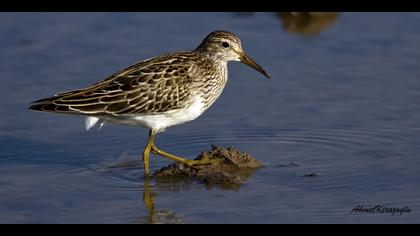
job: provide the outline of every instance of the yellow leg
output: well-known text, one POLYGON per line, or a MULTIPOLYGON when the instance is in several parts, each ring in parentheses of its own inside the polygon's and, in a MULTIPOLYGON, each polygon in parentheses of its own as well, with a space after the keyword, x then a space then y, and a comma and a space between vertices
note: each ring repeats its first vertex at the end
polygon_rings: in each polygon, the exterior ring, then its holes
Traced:
POLYGON ((147 177, 149 174, 149 160, 151 148, 153 144, 154 140, 154 137, 155 135, 152 129, 151 131, 150 129, 148 142, 144 150, 143 154, 143 158, 145 173, 147 177))
POLYGON ((183 164, 191 166, 198 165, 209 164, 214 163, 214 161, 208 160, 190 160, 173 155, 158 149, 154 143, 154 139, 156 134, 155 130, 151 129, 149 133, 149 139, 146 147, 143 154, 143 158, 145 171, 146 175, 149 175, 149 161, 150 151, 154 152, 154 153, 162 156, 177 162, 183 164))
POLYGON ((152 152, 177 162, 183 164, 185 164, 191 166, 198 165, 209 164, 214 163, 214 161, 208 160, 191 160, 183 158, 170 154, 159 149, 153 144, 152 144, 151 148, 152 152))

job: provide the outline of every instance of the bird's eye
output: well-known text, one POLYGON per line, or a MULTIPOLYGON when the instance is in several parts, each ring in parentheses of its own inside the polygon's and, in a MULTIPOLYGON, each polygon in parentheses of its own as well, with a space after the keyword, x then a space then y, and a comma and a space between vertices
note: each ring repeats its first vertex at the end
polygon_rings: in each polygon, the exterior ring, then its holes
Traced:
POLYGON ((230 46, 228 42, 223 42, 221 43, 222 47, 227 48, 230 46))

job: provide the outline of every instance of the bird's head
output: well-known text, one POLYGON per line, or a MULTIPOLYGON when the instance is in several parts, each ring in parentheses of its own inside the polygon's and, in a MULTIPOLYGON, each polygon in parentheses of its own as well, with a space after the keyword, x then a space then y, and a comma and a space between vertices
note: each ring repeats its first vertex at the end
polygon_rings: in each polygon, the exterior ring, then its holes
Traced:
POLYGON ((218 30, 211 33, 203 40, 196 50, 208 55, 210 59, 217 61, 225 62, 234 61, 239 61, 253 68, 261 73, 268 78, 270 78, 270 76, 267 72, 245 53, 242 47, 239 37, 234 34, 230 32, 218 30))

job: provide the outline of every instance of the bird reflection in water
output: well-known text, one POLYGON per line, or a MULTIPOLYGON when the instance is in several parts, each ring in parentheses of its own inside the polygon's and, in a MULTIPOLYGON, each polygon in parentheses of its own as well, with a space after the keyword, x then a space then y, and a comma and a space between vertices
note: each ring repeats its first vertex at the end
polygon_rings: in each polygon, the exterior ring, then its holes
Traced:
POLYGON ((276 15, 281 19, 284 30, 289 33, 296 34, 304 36, 313 36, 317 35, 321 32, 331 27, 336 21, 338 17, 338 12, 281 12, 276 15))
POLYGON ((176 224, 183 223, 182 218, 173 212, 169 210, 155 210, 155 201, 158 193, 153 192, 150 185, 150 177, 146 177, 144 183, 143 202, 146 207, 148 215, 146 217, 142 217, 136 220, 135 223, 144 224, 176 224))
MULTIPOLYGON (((150 224, 174 224, 185 223, 185 220, 180 216, 169 210, 155 210, 155 202, 158 194, 152 190, 150 177, 145 177, 144 182, 143 198, 142 199, 143 203, 146 207, 148 215, 136 220, 135 223, 150 224)), ((153 178, 156 185, 157 189, 165 190, 174 192, 181 191, 188 191, 192 190, 196 187, 200 189, 204 187, 209 190, 213 188, 217 188, 226 190, 237 191, 243 186, 235 181, 222 182, 208 183, 201 183, 200 180, 198 185, 195 186, 196 180, 186 177, 183 178, 175 176, 172 178, 166 179, 157 177, 153 178)), ((242 169, 240 168, 237 170, 242 183, 247 179, 251 177, 253 173, 255 173, 256 169, 242 169)))
MULTIPOLYGON (((273 15, 281 20, 284 31, 289 33, 304 36, 315 36, 328 29, 335 23, 338 18, 339 13, 335 12, 278 12, 273 15)), ((234 13, 234 17, 249 17, 257 15, 255 12, 242 12, 240 13, 234 13)))

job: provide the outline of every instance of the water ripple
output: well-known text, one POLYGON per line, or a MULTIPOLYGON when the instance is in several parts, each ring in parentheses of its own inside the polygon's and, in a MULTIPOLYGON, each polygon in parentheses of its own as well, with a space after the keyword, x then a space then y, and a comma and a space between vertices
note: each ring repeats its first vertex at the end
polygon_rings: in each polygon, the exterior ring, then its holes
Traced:
MULTIPOLYGON (((215 143, 222 145, 232 145, 251 144, 256 145, 269 144, 296 145, 328 149, 335 151, 344 149, 351 150, 362 147, 361 155, 368 155, 383 156, 388 153, 397 153, 384 150, 372 150, 367 147, 367 140, 379 142, 392 142, 395 135, 400 135, 398 130, 362 130, 330 128, 307 128, 305 129, 265 129, 233 130, 222 133, 212 133, 190 132, 171 139, 165 137, 161 141, 162 145, 170 149, 178 151, 183 148, 193 149, 215 143)), ((134 156, 126 155, 121 159, 103 164, 89 165, 72 167, 65 169, 56 170, 53 174, 59 184, 71 184, 72 187, 87 190, 95 188, 103 188, 118 191, 137 191, 143 189, 144 183, 144 175, 143 164, 134 156), (75 180, 80 178, 80 182, 75 180)), ((163 166, 162 161, 151 161, 151 170, 159 169, 163 166)), ((349 178, 345 174, 342 178, 349 178)), ((338 176, 335 180, 341 180, 338 176)))
MULTIPOLYGON (((56 184, 59 185, 67 184, 75 188, 86 190, 90 190, 99 188, 102 189, 106 189, 116 191, 138 191, 143 189, 144 185, 144 175, 143 164, 138 160, 130 160, 121 162, 108 164, 89 165, 85 166, 78 166, 55 170, 52 174, 56 180, 56 184)), ((154 169, 156 164, 151 163, 151 168, 154 169)))
POLYGON ((322 146, 335 149, 345 148, 366 146, 367 141, 384 142, 389 142, 393 141, 394 137, 402 134, 401 129, 377 130, 359 130, 349 129, 327 128, 304 128, 306 129, 287 130, 277 129, 239 130, 229 131, 224 134, 205 133, 194 131, 172 139, 167 138, 161 141, 166 147, 177 148, 185 146, 192 147, 204 145, 212 143, 225 144, 233 143, 237 144, 244 143, 267 143, 290 144, 309 145, 322 146))

